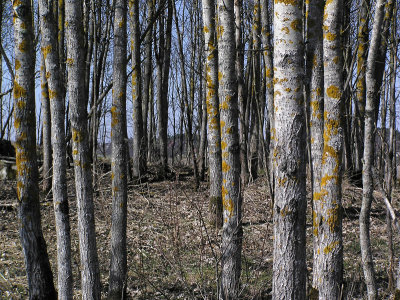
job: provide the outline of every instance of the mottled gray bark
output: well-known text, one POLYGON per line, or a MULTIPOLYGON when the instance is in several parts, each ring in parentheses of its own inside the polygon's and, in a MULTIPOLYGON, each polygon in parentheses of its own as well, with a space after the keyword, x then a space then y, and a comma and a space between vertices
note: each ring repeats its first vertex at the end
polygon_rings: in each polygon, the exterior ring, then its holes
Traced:
POLYGON ((208 141, 209 161, 209 173, 210 189, 209 191, 211 223, 218 227, 222 227, 222 200, 221 196, 222 176, 221 162, 222 164, 221 151, 220 120, 219 110, 218 89, 218 54, 216 40, 215 13, 215 0, 202 0, 203 14, 203 28, 205 40, 205 44, 206 60, 205 64, 206 70, 206 95, 207 117, 208 133, 207 137, 208 141))
MULTIPOLYGON (((113 101, 111 110, 112 114, 111 128, 112 150, 112 171, 111 175, 112 183, 112 215, 111 238, 111 255, 108 299, 120 299, 125 297, 126 291, 127 255, 126 235, 127 219, 127 156, 124 138, 124 133, 126 129, 126 90, 127 80, 126 76, 127 38, 127 0, 117 0, 115 4, 114 31, 113 81, 113 101)), ((130 0, 129 4, 132 10, 138 3, 134 3, 130 0)), ((136 177, 139 174, 134 173, 136 177)))
POLYGON ((145 169, 145 146, 143 136, 143 128, 142 101, 141 88, 142 84, 141 75, 140 39, 139 9, 139 0, 129 0, 129 6, 131 37, 132 68, 132 90, 133 112, 133 128, 134 132, 133 137, 133 177, 138 178, 144 175, 145 169))
POLYGON ((236 57, 235 63, 236 65, 237 80, 238 84, 239 122, 240 153, 241 169, 241 180, 243 184, 247 184, 249 179, 249 174, 247 154, 248 132, 248 122, 246 122, 246 110, 247 96, 245 84, 244 79, 244 51, 242 43, 242 2, 244 1, 238 0, 234 0, 235 26, 236 57))
MULTIPOLYGON (((322 218, 322 212, 318 203, 318 196, 320 192, 322 161, 324 142, 323 138, 324 120, 324 99, 323 95, 324 85, 323 52, 323 33, 322 31, 324 0, 307 2, 307 24, 306 73, 306 77, 308 81, 307 100, 310 139, 311 159, 310 165, 311 165, 313 205, 313 220, 318 220, 322 218)), ((312 285, 314 289, 318 290, 319 282, 322 270, 319 264, 321 252, 318 252, 319 242, 319 233, 318 226, 320 225, 313 221, 313 281, 312 285)))
POLYGON ((343 1, 339 0, 325 2, 323 25, 323 51, 324 73, 324 121, 322 165, 320 187, 320 191, 312 197, 320 215, 314 217, 314 230, 318 230, 317 266, 319 270, 317 279, 319 295, 319 299, 339 299, 342 291, 343 271, 342 215, 341 186, 342 170, 343 128, 341 122, 342 115, 341 110, 343 98, 343 69, 342 46, 340 35, 341 21, 343 10, 343 1))
POLYGON ((242 224, 242 196, 240 192, 240 150, 239 141, 238 118, 237 77, 234 62, 236 58, 234 0, 218 0, 217 4, 218 10, 218 26, 217 30, 218 46, 218 56, 219 78, 218 92, 220 103, 221 147, 222 153, 222 181, 223 225, 221 254, 222 252, 221 265, 221 282, 219 294, 219 299, 235 299, 239 298, 240 286, 241 260, 242 238, 243 233, 242 224))
POLYGON ((84 37, 83 34, 83 16, 81 3, 73 0, 66 0, 65 5, 66 32, 68 79, 68 95, 70 103, 69 109, 71 124, 73 156, 74 162, 75 184, 76 195, 78 214, 78 223, 79 243, 81 266, 81 275, 82 299, 100 299, 100 278, 96 242, 93 196, 89 144, 89 133, 87 129, 87 119, 85 81, 85 58, 83 46, 84 37))
POLYGON ((42 190, 47 193, 51 189, 52 161, 52 156, 51 133, 51 124, 50 103, 49 96, 48 85, 46 77, 46 69, 43 56, 42 54, 40 74, 41 82, 41 101, 42 109, 41 107, 42 115, 42 140, 43 162, 42 169, 43 185, 42 190))
POLYGON ((377 299, 377 288, 375 279, 372 252, 370 240, 370 211, 372 202, 373 184, 372 170, 373 162, 375 134, 374 135, 375 121, 375 113, 377 101, 378 91, 380 87, 377 83, 376 71, 377 65, 376 61, 379 53, 379 48, 381 41, 381 30, 383 21, 384 13, 385 0, 378 0, 376 4, 373 26, 368 53, 366 73, 366 95, 364 141, 363 170, 363 196, 360 217, 360 240, 362 263, 368 294, 368 300, 377 299))
POLYGON ((73 288, 72 279, 71 250, 71 244, 69 214, 68 197, 67 192, 66 163, 65 120, 65 109, 63 87, 63 81, 59 58, 58 44, 57 39, 57 21, 54 16, 53 11, 55 3, 51 1, 40 0, 39 5, 41 32, 42 37, 41 42, 43 59, 45 63, 46 75, 48 83, 48 93, 50 101, 51 111, 51 127, 53 158, 53 183, 52 187, 53 195, 53 201, 56 221, 57 243, 58 281, 58 287, 59 299, 72 299, 73 288))
POLYGON ((274 94, 275 114, 274 119, 276 132, 275 137, 273 157, 275 172, 274 227, 274 237, 272 299, 305 299, 306 295, 305 217, 306 213, 305 148, 306 148, 305 123, 302 88, 303 84, 303 58, 302 11, 302 1, 291 1, 277 0, 274 6, 274 94))
POLYGON ((57 295, 53 282, 53 276, 48 258, 46 244, 43 236, 41 224, 36 146, 35 97, 35 50, 33 44, 32 11, 31 2, 27 0, 13 1, 14 40, 15 44, 14 52, 15 58, 15 77, 13 90, 14 106, 14 118, 15 140, 17 172, 17 195, 19 203, 20 238, 23 251, 28 282, 29 299, 56 299, 57 295))

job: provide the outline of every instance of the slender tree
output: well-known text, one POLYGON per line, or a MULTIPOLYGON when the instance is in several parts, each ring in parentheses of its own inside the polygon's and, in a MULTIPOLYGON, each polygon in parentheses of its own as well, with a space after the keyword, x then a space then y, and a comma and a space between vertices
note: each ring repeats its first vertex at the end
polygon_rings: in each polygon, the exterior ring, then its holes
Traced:
POLYGON ((234 4, 234 0, 218 0, 217 4, 218 10, 218 27, 217 31, 218 45, 218 67, 220 111, 221 138, 222 160, 222 188, 223 220, 224 220, 222 237, 221 280, 221 285, 219 296, 222 299, 234 299, 238 298, 240 290, 241 257, 242 239, 242 197, 240 191, 240 162, 238 120, 237 75, 236 75, 234 62, 236 57, 235 50, 235 25, 234 4))
POLYGON ((20 235, 28 281, 29 299, 56 299, 57 295, 53 283, 53 276, 48 258, 46 245, 42 231, 39 198, 38 172, 37 165, 36 149, 35 102, 35 55, 33 43, 32 12, 31 2, 27 0, 13 1, 14 38, 15 44, 14 52, 15 58, 15 77, 13 90, 14 102, 14 118, 17 176, 17 195, 19 203, 20 235))
POLYGON ((322 166, 320 186, 320 191, 313 197, 317 214, 312 222, 315 223, 314 230, 318 230, 317 262, 318 274, 318 290, 320 299, 339 299, 342 287, 343 273, 342 215, 341 190, 341 157, 343 145, 341 118, 341 105, 343 90, 342 67, 343 63, 340 34, 343 1, 339 0, 325 2, 323 26, 323 50, 324 72, 324 120, 323 143, 322 166))
POLYGON ((377 299, 377 292, 370 239, 370 212, 372 201, 373 184, 372 171, 374 148, 374 133, 375 113, 380 86, 378 84, 378 79, 376 75, 377 63, 377 59, 379 52, 379 47, 381 43, 381 31, 384 15, 385 0, 377 0, 376 5, 372 33, 370 40, 370 47, 368 51, 366 74, 366 95, 364 141, 363 172, 362 180, 363 182, 363 196, 360 217, 360 240, 362 263, 368 294, 368 300, 377 299))
POLYGON ((58 279, 58 288, 59 298, 64 299, 72 299, 72 293, 73 289, 72 280, 71 249, 71 244, 68 200, 66 180, 66 166, 65 120, 65 112, 63 88, 61 68, 59 57, 57 34, 57 21, 54 16, 53 12, 54 6, 57 8, 55 1, 40 0, 39 5, 41 32, 42 53, 45 65, 46 74, 48 85, 48 96, 50 101, 51 113, 51 127, 53 158, 53 182, 52 186, 54 207, 56 223, 57 241, 58 279))
POLYGON ((218 94, 218 54, 216 42, 215 19, 215 0, 202 0, 203 14, 205 44, 206 60, 205 64, 206 72, 206 95, 208 134, 209 170, 210 191, 209 189, 210 204, 211 222, 218 227, 222 227, 222 201, 221 197, 222 177, 221 139, 220 132, 220 120, 218 94))
MULTIPOLYGON (((127 156, 124 138, 124 134, 126 126, 126 84, 127 30, 127 0, 117 0, 115 4, 114 31, 113 81, 113 102, 111 110, 112 114, 111 130, 112 148, 112 195, 113 199, 112 212, 111 245, 111 256, 109 286, 109 299, 120 299, 125 297, 126 289, 127 256, 126 239, 127 215, 127 156)), ((129 5, 137 6, 130 0, 129 5)), ((131 11, 135 9, 131 7, 131 11)))
POLYGON ((133 136, 133 176, 137 178, 143 175, 145 170, 144 146, 143 131, 142 99, 141 88, 142 85, 141 74, 140 38, 139 9, 139 0, 130 0, 129 3, 130 25, 131 31, 131 42, 132 64, 132 90, 134 135, 133 136))
MULTIPOLYGON (((322 30, 324 2, 321 0, 316 1, 311 1, 307 3, 307 34, 306 63, 306 77, 309 81, 307 91, 309 130, 310 135, 311 163, 313 206, 313 220, 318 220, 322 218, 321 206, 317 204, 320 191, 321 176, 323 149, 324 143, 323 139, 324 117, 323 113, 324 109, 323 97, 324 83, 323 54, 323 35, 322 30)), ((321 252, 317 251, 319 244, 319 233, 318 228, 319 224, 313 221, 313 288, 318 290, 320 274, 323 271, 319 264, 321 252)))
POLYGON ((302 7, 302 2, 297 0, 291 1, 277 0, 274 6, 274 96, 275 113, 274 118, 276 133, 274 143, 275 186, 274 215, 273 289, 273 299, 305 299, 306 294, 305 231, 306 198, 305 165, 305 121, 302 90, 303 64, 302 7))
POLYGON ((67 0, 65 3, 65 15, 66 23, 68 82, 68 93, 70 104, 70 113, 75 179, 75 185, 78 213, 78 225, 81 266, 81 277, 82 295, 83 299, 100 299, 100 279, 96 241, 94 211, 92 183, 90 163, 89 134, 87 127, 87 119, 85 81, 83 80, 85 75, 85 59, 83 45, 83 16, 81 3, 73 0, 67 0))

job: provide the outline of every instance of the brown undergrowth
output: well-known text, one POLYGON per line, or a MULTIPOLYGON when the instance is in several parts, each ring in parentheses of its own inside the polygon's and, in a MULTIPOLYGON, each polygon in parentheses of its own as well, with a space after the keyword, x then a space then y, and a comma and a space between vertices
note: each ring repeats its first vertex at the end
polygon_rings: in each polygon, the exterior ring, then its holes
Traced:
MULTIPOLYGON (((209 225, 207 183, 202 183, 198 191, 195 191, 192 176, 176 176, 168 181, 148 182, 129 185, 128 214, 128 265, 127 290, 129 299, 216 299, 218 284, 220 232, 209 225)), ((242 299, 269 299, 271 294, 273 229, 271 214, 271 202, 268 196, 265 176, 244 188, 243 216, 244 232, 242 263, 242 299)), ((14 187, 15 181, 2 181, 0 187, 0 299, 27 299, 27 285, 23 258, 18 233, 18 222, 14 187)), ((358 214, 360 209, 362 190, 351 185, 345 180, 343 184, 343 199, 344 213, 343 227, 345 280, 344 289, 345 299, 364 299, 366 290, 363 278, 360 257, 358 214)), ((109 251, 111 204, 110 172, 100 174, 95 196, 97 243, 99 256, 103 297, 106 297, 109 263, 109 251)), ((388 298, 388 254, 385 215, 386 211, 380 195, 376 192, 371 219, 371 235, 377 280, 381 299, 388 298)), ((74 287, 74 298, 80 299, 79 266, 79 249, 77 233, 77 217, 72 176, 72 170, 69 170, 68 193, 69 194, 72 237, 74 287)), ((41 211, 43 229, 54 274, 56 274, 56 240, 52 202, 45 199, 47 195, 42 195, 41 211)), ((312 236, 310 210, 310 200, 308 200, 307 237, 308 282, 311 283, 312 259, 312 236)), ((395 254, 399 255, 399 234, 394 228, 395 254)), ((399 194, 395 193, 394 200, 399 199, 399 194)), ((399 207, 395 200, 395 208, 399 207)))

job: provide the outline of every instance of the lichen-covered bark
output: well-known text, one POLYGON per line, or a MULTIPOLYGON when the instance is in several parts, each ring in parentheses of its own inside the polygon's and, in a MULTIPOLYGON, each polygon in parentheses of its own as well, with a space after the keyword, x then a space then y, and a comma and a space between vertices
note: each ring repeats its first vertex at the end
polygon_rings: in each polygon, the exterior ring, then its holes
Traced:
POLYGON ((368 51, 366 74, 366 95, 364 139, 363 170, 363 196, 360 217, 360 240, 362 264, 368 293, 368 299, 377 299, 377 290, 374 272, 372 253, 370 239, 370 211, 372 202, 373 184, 372 172, 375 136, 374 132, 375 128, 375 111, 378 103, 377 98, 380 87, 376 76, 377 62, 381 40, 381 31, 384 15, 385 0, 378 0, 376 5, 372 32, 370 40, 370 47, 368 51))
MULTIPOLYGON (((127 255, 126 235, 127 219, 127 156, 124 138, 124 133, 126 129, 126 67, 127 63, 126 59, 127 55, 127 0, 117 0, 115 4, 114 31, 113 81, 113 101, 111 111, 112 115, 111 126, 112 156, 112 171, 111 175, 112 183, 112 216, 111 239, 111 255, 108 299, 120 299, 125 297, 126 289, 127 255)), ((130 5, 137 5, 131 0, 130 5)))
POLYGON ((129 7, 131 35, 132 70, 132 90, 133 112, 133 127, 134 131, 133 140, 133 176, 137 178, 145 174, 145 145, 143 137, 143 125, 141 85, 141 67, 140 44, 140 35, 139 12, 139 0, 129 0, 129 7))
POLYGON ((202 0, 205 44, 206 60, 205 64, 206 72, 206 97, 207 115, 208 135, 207 133, 209 156, 209 173, 210 189, 209 191, 210 203, 211 223, 218 227, 222 227, 222 200, 221 195, 222 179, 222 169, 220 125, 219 105, 218 94, 218 54, 216 42, 215 11, 215 0, 202 0))
POLYGON ((341 188, 341 159, 343 144, 341 117, 341 105, 343 90, 342 67, 343 63, 340 33, 340 28, 343 2, 339 0, 334 0, 325 2, 323 21, 323 49, 324 71, 324 120, 322 166, 320 186, 320 190, 317 194, 313 195, 314 205, 320 215, 315 215, 313 220, 314 230, 318 230, 317 265, 319 269, 318 278, 316 278, 319 294, 319 299, 339 299, 341 290, 343 275, 342 215, 341 188))
POLYGON ((50 101, 51 113, 51 127, 53 158, 53 182, 52 186, 54 207, 56 224, 57 240, 58 283, 58 291, 60 299, 72 299, 73 286, 72 281, 71 250, 71 244, 69 214, 66 173, 66 153, 65 130, 65 109, 63 87, 63 81, 59 57, 57 37, 57 21, 54 17, 52 9, 55 4, 53 1, 39 0, 39 7, 41 31, 42 39, 41 37, 42 56, 44 60, 47 80, 48 84, 48 96, 50 101))
MULTIPOLYGON (((307 97, 308 113, 311 153, 311 163, 313 206, 313 220, 317 220, 322 218, 322 214, 321 207, 318 203, 318 197, 320 190, 322 159, 324 142, 323 138, 324 118, 324 105, 323 101, 324 81, 323 56, 323 34, 322 30, 324 2, 324 0, 306 2, 307 8, 307 31, 306 68, 308 84, 307 97)), ((318 224, 313 222, 313 288, 318 289, 318 282, 320 277, 321 269, 318 256, 322 254, 317 251, 319 243, 319 237, 318 224)))
POLYGON ((68 91, 72 138, 75 180, 75 185, 78 214, 78 223, 79 243, 81 266, 81 275, 82 299, 100 299, 100 281, 98 260, 95 234, 95 226, 93 196, 90 160, 89 139, 89 134, 87 128, 87 119, 85 81, 85 58, 83 46, 84 37, 83 34, 83 17, 81 3, 73 0, 66 0, 65 7, 67 56, 68 80, 68 91))
POLYGON ((361 158, 362 158, 363 147, 362 145, 364 133, 364 125, 365 105, 366 93, 365 80, 365 76, 367 53, 369 42, 369 29, 368 31, 369 15, 370 5, 368 0, 360 0, 359 8, 358 31, 357 68, 357 89, 356 98, 358 110, 358 123, 357 125, 359 129, 360 135, 356 135, 356 145, 355 170, 362 170, 361 158))
POLYGON ((266 92, 266 99, 268 116, 265 128, 267 129, 266 136, 267 141, 266 142, 267 150, 269 153, 269 161, 266 163, 269 167, 271 187, 273 192, 273 181, 274 175, 272 162, 271 155, 273 147, 274 139, 274 101, 273 97, 274 93, 273 86, 273 51, 271 43, 271 37, 270 18, 268 6, 268 0, 260 0, 261 20, 261 37, 263 48, 264 65, 265 69, 264 74, 265 78, 266 92))
POLYGON ((31 2, 27 0, 13 0, 13 7, 14 38, 15 46, 14 50, 15 60, 15 77, 13 90, 14 106, 14 118, 15 140, 17 172, 17 195, 19 203, 20 235, 28 281, 29 299, 56 299, 57 295, 53 283, 53 276, 48 258, 46 244, 42 233, 39 198, 38 172, 36 151, 35 88, 35 51, 33 43, 32 12, 31 2))
POLYGON ((273 277, 273 286, 272 295, 273 299, 305 299, 306 293, 305 233, 306 195, 305 168, 305 153, 306 143, 302 88, 303 84, 303 58, 302 13, 302 2, 297 0, 290 1, 284 0, 275 0, 274 11, 274 85, 275 133, 273 157, 275 170, 274 228, 273 277))
POLYGON ((223 225, 222 239, 221 278, 220 299, 234 299, 238 298, 240 290, 241 257, 242 239, 243 230, 242 227, 242 197, 240 191, 240 149, 239 142, 238 119, 237 77, 236 75, 234 62, 236 58, 234 0, 218 0, 217 4, 218 12, 218 26, 217 30, 218 48, 218 64, 219 70, 218 74, 219 84, 218 92, 220 104, 220 116, 221 138, 222 160, 222 181, 223 225))
POLYGON ((51 124, 50 105, 48 89, 48 85, 46 77, 46 70, 43 56, 42 54, 40 74, 41 82, 41 100, 42 110, 42 140, 43 162, 42 168, 43 186, 43 191, 47 193, 51 188, 52 161, 52 156, 51 133, 51 124))
POLYGON ((238 87, 239 118, 240 157, 241 165, 241 180, 243 184, 247 184, 249 180, 249 175, 247 155, 247 146, 248 140, 247 136, 248 132, 248 122, 246 122, 246 109, 247 97, 245 84, 244 79, 244 51, 242 43, 242 15, 243 13, 242 8, 243 0, 234 0, 235 26, 236 55, 236 68, 238 87))

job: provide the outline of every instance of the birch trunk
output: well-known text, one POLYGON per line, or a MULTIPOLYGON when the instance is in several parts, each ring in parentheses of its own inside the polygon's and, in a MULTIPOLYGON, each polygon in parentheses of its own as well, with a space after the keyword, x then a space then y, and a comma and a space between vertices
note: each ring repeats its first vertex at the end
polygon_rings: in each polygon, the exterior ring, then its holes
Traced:
POLYGON ((53 160, 53 199, 56 223, 57 241, 58 283, 58 287, 59 299, 72 299, 73 288, 72 277, 71 252, 71 245, 68 198, 67 191, 66 166, 65 117, 65 109, 61 67, 60 66, 57 36, 57 21, 53 15, 54 1, 50 2, 43 0, 39 0, 39 6, 42 41, 42 51, 48 84, 49 97, 51 109, 51 125, 53 160))
POLYGON ((85 81, 85 59, 83 45, 83 19, 81 3, 73 0, 67 0, 65 3, 65 10, 67 45, 68 87, 68 93, 70 104, 70 112, 72 139, 74 166, 76 195, 78 211, 78 225, 81 267, 82 299, 100 299, 100 278, 95 234, 95 226, 93 196, 90 161, 89 138, 89 133, 87 129, 87 121, 85 81))
POLYGON ((210 190, 209 191, 211 223, 216 225, 217 229, 222 226, 222 200, 221 196, 222 180, 222 169, 220 125, 219 103, 218 96, 218 54, 216 40, 215 13, 215 0, 202 0, 203 14, 205 44, 206 60, 205 64, 206 68, 206 98, 208 131, 209 169, 210 190))
POLYGON ((272 299, 305 299, 306 295, 305 217, 306 211, 305 150, 306 146, 305 127, 305 119, 303 105, 303 47, 302 22, 302 2, 296 0, 292 1, 276 0, 274 7, 274 96, 275 114, 274 119, 276 132, 273 156, 275 171, 274 227, 274 237, 272 299))
POLYGON ((13 1, 13 15, 14 31, 15 77, 13 90, 14 106, 14 120, 17 175, 17 196, 19 202, 20 238, 23 251, 28 282, 29 294, 29 299, 56 299, 57 295, 53 282, 53 276, 48 258, 46 244, 43 236, 41 224, 36 146, 35 105, 35 50, 33 44, 32 9, 30 0, 13 1))
POLYGON ((222 149, 222 190, 223 218, 224 222, 222 235, 221 282, 221 287, 219 293, 220 299, 235 299, 239 298, 240 286, 241 260, 242 238, 243 233, 242 224, 242 198, 240 190, 240 151, 238 125, 237 75, 236 75, 234 62, 236 58, 234 0, 217 0, 218 14, 218 26, 217 30, 218 48, 218 64, 219 70, 218 74, 219 86, 218 92, 220 103, 221 151, 222 149))

